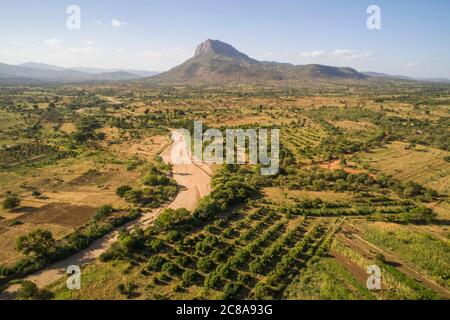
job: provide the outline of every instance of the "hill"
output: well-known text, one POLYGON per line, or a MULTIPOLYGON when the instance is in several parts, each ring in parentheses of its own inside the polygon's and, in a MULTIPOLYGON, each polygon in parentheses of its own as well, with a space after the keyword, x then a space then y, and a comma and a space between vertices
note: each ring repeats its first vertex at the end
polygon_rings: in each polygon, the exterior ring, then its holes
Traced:
POLYGON ((284 63, 258 61, 239 51, 230 45, 218 40, 208 40, 198 46, 193 57, 182 64, 169 71, 146 80, 171 83, 184 82, 224 82, 237 81, 241 82, 264 81, 297 80, 319 80, 344 79, 359 80, 369 78, 369 77, 351 68, 343 68, 320 65, 296 65, 284 63))

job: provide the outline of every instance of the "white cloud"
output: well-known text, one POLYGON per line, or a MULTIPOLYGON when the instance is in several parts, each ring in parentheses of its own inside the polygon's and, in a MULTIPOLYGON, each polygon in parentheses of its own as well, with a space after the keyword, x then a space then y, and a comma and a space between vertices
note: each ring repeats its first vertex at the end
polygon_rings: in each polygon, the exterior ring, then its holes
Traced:
POLYGON ((349 49, 338 49, 333 51, 332 55, 336 57, 342 58, 348 60, 361 60, 372 56, 374 54, 370 52, 365 52, 359 53, 349 49))
POLYGON ((48 40, 44 40, 44 44, 50 48, 57 48, 62 44, 62 40, 60 39, 46 39, 48 40))
POLYGON ((79 53, 94 54, 100 52, 100 49, 96 47, 82 47, 80 48, 70 48, 65 51, 68 53, 79 53))
POLYGON ((161 58, 165 56, 165 54, 160 52, 154 51, 148 50, 150 51, 146 51, 145 54, 146 57, 151 58, 157 59, 161 58))
POLYGON ((116 19, 112 19, 111 23, 112 27, 117 28, 119 28, 127 24, 126 23, 125 21, 121 21, 116 19))
POLYGON ((373 56, 373 52, 357 52, 353 50, 349 49, 338 49, 330 51, 320 50, 307 51, 299 53, 301 57, 307 59, 324 59, 328 62, 325 63, 339 63, 343 60, 347 61, 362 61, 366 60, 372 56, 373 56))
POLYGON ((96 20, 96 24, 101 24, 103 22, 100 20, 96 20))
POLYGON ((302 57, 309 58, 313 58, 324 57, 326 54, 326 52, 322 50, 314 50, 316 51, 306 52, 302 52, 301 55, 302 57))
POLYGON ((415 68, 419 67, 423 65, 423 63, 419 62, 408 62, 407 64, 406 62, 406 67, 409 68, 415 68))
POLYGON ((85 43, 85 45, 90 46, 91 46, 95 43, 94 42, 93 40, 87 40, 85 43))

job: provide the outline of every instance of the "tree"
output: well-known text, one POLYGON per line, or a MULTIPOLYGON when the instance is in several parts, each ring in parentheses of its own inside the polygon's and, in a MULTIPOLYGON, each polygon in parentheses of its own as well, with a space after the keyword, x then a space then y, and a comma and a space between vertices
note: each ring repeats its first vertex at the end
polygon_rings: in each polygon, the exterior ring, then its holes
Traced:
POLYGON ((214 263, 213 262, 210 258, 206 257, 202 258, 200 258, 197 263, 197 267, 202 271, 206 273, 206 272, 210 272, 214 267, 214 263))
POLYGON ((97 210, 94 217, 94 221, 98 221, 111 215, 116 210, 110 205, 104 205, 97 209, 97 210))
POLYGON ((196 272, 191 270, 186 270, 182 275, 183 283, 187 286, 191 285, 195 283, 198 277, 196 276, 198 276, 196 272))
POLYGON ((160 271, 162 266, 166 261, 167 260, 163 257, 158 255, 156 255, 149 258, 147 265, 148 269, 155 271, 160 271))
POLYGON ((425 207, 418 207, 413 209, 408 212, 408 213, 401 215, 401 219, 406 222, 427 223, 431 223, 435 219, 437 215, 432 209, 425 207))
POLYGON ((220 286, 221 282, 221 277, 216 273, 214 272, 209 274, 205 277, 204 284, 205 287, 211 289, 216 289, 220 286))
POLYGON ((17 249, 27 256, 29 255, 33 255, 40 259, 42 258, 44 259, 48 257, 53 246, 54 246, 55 240, 54 240, 51 232, 46 230, 40 230, 40 229, 27 234, 29 235, 20 236, 17 240, 17 249))
POLYGON ((189 224, 192 220, 191 213, 187 210, 183 208, 175 210, 169 209, 165 209, 159 216, 155 223, 155 228, 158 230, 166 230, 170 228, 185 224, 189 224))
POLYGON ((119 186, 116 191, 116 195, 122 198, 125 196, 125 193, 132 190, 132 187, 131 187, 127 185, 121 185, 123 186, 119 186))
POLYGON ((41 300, 50 299, 52 296, 51 292, 44 290, 40 290, 35 283, 26 280, 21 282, 21 286, 17 292, 17 299, 20 300, 41 300))
POLYGON ((16 208, 20 206, 21 201, 20 198, 19 198, 15 196, 8 196, 3 202, 3 209, 6 209, 11 210, 16 208))

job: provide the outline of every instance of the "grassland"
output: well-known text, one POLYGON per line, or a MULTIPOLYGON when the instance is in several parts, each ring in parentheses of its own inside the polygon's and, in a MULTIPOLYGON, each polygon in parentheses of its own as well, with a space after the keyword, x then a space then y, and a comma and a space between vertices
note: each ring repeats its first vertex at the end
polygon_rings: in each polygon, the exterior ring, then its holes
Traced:
POLYGON ((450 163, 444 159, 450 156, 450 152, 423 146, 410 147, 407 143, 397 141, 382 147, 360 155, 362 163, 377 171, 394 177, 400 180, 408 180, 413 181, 446 194, 450 193, 450 185, 449 181, 450 169, 450 163))

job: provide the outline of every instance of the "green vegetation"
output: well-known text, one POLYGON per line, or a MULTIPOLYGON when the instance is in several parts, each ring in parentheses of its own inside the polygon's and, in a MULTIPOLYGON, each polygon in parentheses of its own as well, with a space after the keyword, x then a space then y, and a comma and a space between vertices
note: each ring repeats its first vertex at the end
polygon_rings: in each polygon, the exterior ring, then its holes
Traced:
POLYGON ((448 263, 450 260, 450 246, 445 242, 427 233, 412 233, 400 227, 392 231, 387 231, 372 227, 368 227, 365 231, 364 236, 367 240, 379 246, 395 253, 399 258, 416 266, 428 274, 434 279, 445 286, 450 287, 450 281, 448 263))
MULTIPOLYGON (((438 299, 442 297, 428 279, 449 289, 448 200, 449 158, 448 85, 393 82, 389 84, 326 83, 278 86, 274 85, 168 86, 122 84, 0 88, 0 193, 3 208, 0 214, 0 232, 4 239, 0 243, 0 286, 16 280, 87 248, 92 242, 115 230, 119 230, 117 241, 83 272, 82 291, 68 291, 63 279, 50 287, 55 299, 438 299), (262 177, 258 166, 242 165, 213 166, 212 192, 200 200, 195 209, 164 209, 182 188, 172 178, 172 168, 158 156, 168 144, 167 137, 171 129, 184 128, 193 131, 193 120, 201 120, 207 129, 280 128, 280 171, 276 176, 262 177), (383 274, 381 292, 366 289, 367 265, 379 264, 383 274), (119 229, 142 213, 158 212, 156 217, 129 229, 119 229), (378 259, 374 256, 382 250, 390 258, 378 259), (17 238, 19 252, 8 250, 17 238)), ((44 299, 50 297, 31 284, 24 281, 18 297, 22 299, 44 299)))
POLYGON ((19 197, 10 195, 6 197, 6 198, 3 202, 2 207, 3 205, 3 209, 10 209, 8 210, 14 209, 20 206, 21 201, 19 197))
POLYGON ((34 255, 38 259, 48 259, 50 252, 49 254, 50 249, 54 246, 55 241, 52 236, 51 232, 43 230, 37 230, 32 232, 25 236, 22 236, 17 239, 17 248, 26 256, 30 255, 34 255))

